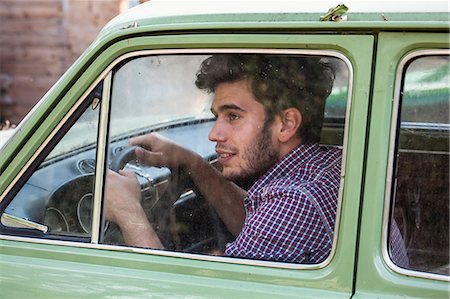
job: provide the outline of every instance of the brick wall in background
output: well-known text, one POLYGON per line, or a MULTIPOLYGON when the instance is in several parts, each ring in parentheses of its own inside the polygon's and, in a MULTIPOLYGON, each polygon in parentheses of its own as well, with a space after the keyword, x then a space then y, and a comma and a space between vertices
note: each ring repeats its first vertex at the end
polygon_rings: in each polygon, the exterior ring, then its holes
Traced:
POLYGON ((124 8, 124 2, 128 5, 128 0, 0 0, 0 124, 6 120, 16 124, 26 115, 39 100, 90 44, 104 25, 124 8))

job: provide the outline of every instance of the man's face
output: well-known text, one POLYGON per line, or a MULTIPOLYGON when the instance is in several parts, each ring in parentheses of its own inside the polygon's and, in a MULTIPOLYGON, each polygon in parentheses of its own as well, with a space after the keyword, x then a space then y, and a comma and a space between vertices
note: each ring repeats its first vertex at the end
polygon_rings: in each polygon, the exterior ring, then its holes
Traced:
POLYGON ((216 143, 216 151, 219 156, 219 161, 223 167, 223 175, 228 179, 234 181, 241 181, 257 179, 278 161, 278 155, 272 134, 272 126, 265 123, 265 113, 263 105, 257 102, 249 88, 247 80, 242 80, 237 82, 227 83, 222 83, 217 86, 213 103, 211 109, 217 118, 216 122, 209 135, 209 139, 216 143))

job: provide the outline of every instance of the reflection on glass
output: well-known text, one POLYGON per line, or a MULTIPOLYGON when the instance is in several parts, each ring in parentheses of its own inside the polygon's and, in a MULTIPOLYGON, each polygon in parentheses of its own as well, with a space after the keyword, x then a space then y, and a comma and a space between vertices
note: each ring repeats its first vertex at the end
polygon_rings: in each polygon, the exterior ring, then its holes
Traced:
POLYGON ((449 100, 450 92, 449 88, 450 76, 450 64, 447 56, 430 56, 417 59, 410 63, 405 74, 403 94, 403 101, 401 118, 403 123, 415 122, 422 123, 449 124, 449 100))
POLYGON ((396 180, 394 218, 400 227, 408 254, 410 264, 408 268, 420 271, 449 275, 449 135, 450 130, 449 119, 450 69, 448 56, 430 56, 415 59, 407 66, 404 77, 404 86, 402 92, 400 131, 398 138, 397 175, 396 180))

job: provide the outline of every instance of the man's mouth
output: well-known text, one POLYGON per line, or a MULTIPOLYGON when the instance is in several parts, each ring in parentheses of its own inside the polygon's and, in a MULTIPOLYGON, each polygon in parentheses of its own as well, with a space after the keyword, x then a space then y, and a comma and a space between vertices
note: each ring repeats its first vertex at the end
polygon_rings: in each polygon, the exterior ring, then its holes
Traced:
POLYGON ((231 160, 236 154, 232 152, 220 150, 221 149, 216 149, 216 152, 219 156, 219 162, 223 165, 227 162, 231 160))

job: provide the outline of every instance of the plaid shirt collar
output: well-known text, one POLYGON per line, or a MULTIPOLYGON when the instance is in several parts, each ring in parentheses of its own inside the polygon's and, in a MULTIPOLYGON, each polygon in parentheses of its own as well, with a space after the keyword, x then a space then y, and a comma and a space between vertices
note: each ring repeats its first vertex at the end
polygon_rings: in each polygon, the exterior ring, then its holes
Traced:
POLYGON ((314 154, 319 150, 319 144, 314 143, 312 144, 301 144, 286 155, 279 161, 256 182, 249 190, 245 199, 246 200, 255 196, 259 189, 266 185, 272 181, 290 174, 298 169, 298 166, 302 164, 302 161, 309 161, 314 154))

